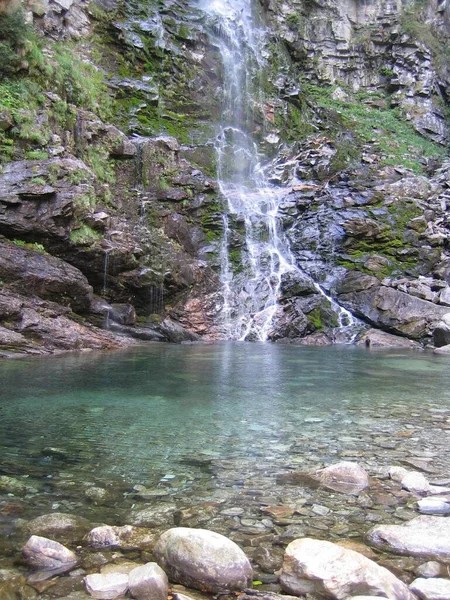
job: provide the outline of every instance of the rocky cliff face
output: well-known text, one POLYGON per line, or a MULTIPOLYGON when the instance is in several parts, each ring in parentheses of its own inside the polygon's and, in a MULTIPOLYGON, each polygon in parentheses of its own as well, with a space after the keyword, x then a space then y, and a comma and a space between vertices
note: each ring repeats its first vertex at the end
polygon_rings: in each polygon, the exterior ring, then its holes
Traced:
MULTIPOLYGON (((220 283, 224 201, 215 180, 214 125, 219 117, 222 79, 219 53, 208 34, 214 27, 195 6, 181 2, 152 3, 70 0, 32 0, 23 7, 38 33, 15 43, 20 65, 0 81, 0 148, 3 166, 0 176, 1 294, 0 318, 2 354, 117 347, 134 339, 174 340, 223 337, 221 314, 224 300, 220 283)), ((254 107, 254 135, 271 162, 266 165, 271 181, 286 190, 279 214, 303 276, 283 281, 280 304, 270 339, 327 343, 340 340, 339 313, 330 296, 366 323, 419 341, 441 345, 450 342, 450 327, 445 320, 450 305, 447 207, 449 163, 443 164, 448 133, 446 110, 449 88, 446 55, 438 52, 448 31, 449 13, 444 3, 423 7, 416 21, 411 17, 412 3, 273 0, 262 7, 271 31, 266 48, 271 68, 264 73, 266 94, 254 107)), ((235 277, 246 278, 245 243, 241 222, 231 220, 228 252, 235 277)))

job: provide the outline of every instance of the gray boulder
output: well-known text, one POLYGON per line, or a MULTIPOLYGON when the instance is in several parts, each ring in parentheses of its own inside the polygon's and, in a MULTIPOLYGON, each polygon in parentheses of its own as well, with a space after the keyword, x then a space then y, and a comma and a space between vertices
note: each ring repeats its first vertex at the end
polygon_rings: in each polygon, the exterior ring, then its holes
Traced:
POLYGON ((154 550, 154 554, 158 563, 168 575, 170 580, 199 590, 215 593, 224 590, 239 591, 250 585, 252 578, 252 568, 248 559, 244 553, 234 542, 219 534, 208 530, 185 528, 174 528, 165 532, 159 539, 154 550))
POLYGON ((389 571, 359 553, 326 541, 304 538, 292 541, 286 549, 280 580, 283 590, 291 594, 300 595, 310 594, 343 600, 351 596, 381 596, 396 600, 415 600, 413 596, 406 585, 389 571))
POLYGON ((121 526, 111 526, 105 525, 94 528, 87 534, 85 539, 88 544, 95 548, 117 548, 123 550, 130 550, 147 548, 152 545, 155 539, 155 534, 146 528, 134 527, 129 525, 121 526))

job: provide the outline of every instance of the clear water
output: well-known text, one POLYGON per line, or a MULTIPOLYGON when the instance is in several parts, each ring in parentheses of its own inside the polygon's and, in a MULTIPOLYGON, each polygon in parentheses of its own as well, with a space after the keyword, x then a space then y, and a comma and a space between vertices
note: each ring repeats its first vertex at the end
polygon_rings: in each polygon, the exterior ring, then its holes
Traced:
MULTIPOLYGON (((126 522, 126 512, 132 505, 149 504, 136 498, 132 489, 136 484, 168 492, 163 501, 174 501, 178 507, 217 499, 226 504, 244 503, 246 490, 272 497, 274 504, 293 502, 297 497, 308 497, 308 490, 278 486, 275 475, 293 470, 307 471, 342 460, 357 460, 375 474, 384 466, 412 458, 427 459, 432 479, 450 476, 450 457, 448 453, 450 410, 450 359, 426 353, 372 352, 353 347, 312 348, 268 344, 227 342, 210 345, 154 345, 113 353, 72 355, 1 363, 0 441, 1 473, 25 481, 33 489, 22 497, 21 517, 27 518, 55 510, 67 511, 114 524, 126 522), (85 493, 91 485, 114 490, 116 499, 102 507, 88 502, 85 493)), ((254 516, 259 514, 254 502, 247 507, 254 516)))

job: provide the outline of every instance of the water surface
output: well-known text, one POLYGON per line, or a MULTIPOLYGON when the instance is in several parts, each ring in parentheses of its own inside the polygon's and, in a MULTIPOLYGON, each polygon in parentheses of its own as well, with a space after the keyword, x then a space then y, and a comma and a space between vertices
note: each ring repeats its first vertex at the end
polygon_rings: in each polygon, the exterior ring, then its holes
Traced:
POLYGON ((131 507, 172 500, 179 506, 217 500, 231 504, 251 490, 258 496, 273 496, 274 505, 308 497, 308 490, 278 485, 276 475, 294 470, 310 470, 341 460, 356 460, 375 474, 385 466, 411 460, 425 466, 430 479, 450 476, 448 449, 450 422, 450 359, 422 352, 370 351, 353 347, 319 348, 230 342, 211 345, 174 345, 158 344, 112 353, 96 353, 1 362, 0 443, 3 474, 17 478, 31 489, 24 496, 21 516, 27 518, 53 510, 68 511, 112 523, 126 522, 126 513, 131 507), (85 492, 93 486, 113 491, 110 501, 94 504, 85 492), (134 488, 141 485, 154 492, 155 499, 141 499, 134 488))

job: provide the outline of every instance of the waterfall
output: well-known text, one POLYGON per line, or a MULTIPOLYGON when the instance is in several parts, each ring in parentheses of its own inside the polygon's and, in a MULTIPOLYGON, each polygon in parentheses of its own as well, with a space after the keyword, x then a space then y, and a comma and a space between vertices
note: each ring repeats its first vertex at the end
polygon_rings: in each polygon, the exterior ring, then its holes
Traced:
MULTIPOLYGON (((224 215, 224 231, 221 255, 221 277, 223 297, 222 326, 225 336, 231 339, 264 341, 269 338, 276 313, 283 279, 288 273, 305 275, 296 264, 281 225, 280 204, 289 191, 269 183, 258 142, 279 140, 272 126, 273 108, 266 102, 264 90, 268 56, 267 47, 268 33, 251 0, 199 0, 199 6, 205 15, 210 27, 212 41, 220 51, 223 67, 223 96, 222 113, 215 145, 217 154, 217 174, 220 190, 228 205, 228 215, 224 215), (245 244, 240 248, 232 245, 229 222, 231 218, 242 225, 245 244), (239 253, 241 273, 236 268, 235 253, 239 253)), ((315 283, 316 291, 330 301, 342 324, 352 324, 351 314, 342 309, 315 283)))

